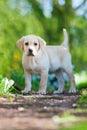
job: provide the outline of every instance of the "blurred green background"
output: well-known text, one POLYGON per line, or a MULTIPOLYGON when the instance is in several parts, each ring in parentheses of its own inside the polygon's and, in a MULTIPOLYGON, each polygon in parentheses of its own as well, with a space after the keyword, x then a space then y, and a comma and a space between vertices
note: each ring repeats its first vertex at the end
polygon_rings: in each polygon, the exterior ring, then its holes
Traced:
POLYGON ((1 0, 0 3, 0 74, 7 77, 12 78, 18 82, 21 86, 22 79, 24 79, 23 70, 23 68, 21 62, 22 53, 16 46, 16 41, 21 37, 28 34, 33 34, 38 35, 45 39, 47 43, 47 45, 60 45, 63 40, 63 31, 62 33, 63 28, 66 28, 68 32, 69 36, 69 45, 72 56, 72 60, 75 67, 74 71, 76 75, 77 81, 77 82, 87 80, 86 71, 87 73, 87 1, 85 0, 1 0), (20 83, 19 83, 19 79, 20 79, 20 83), (80 76, 77 75, 79 74, 80 76))

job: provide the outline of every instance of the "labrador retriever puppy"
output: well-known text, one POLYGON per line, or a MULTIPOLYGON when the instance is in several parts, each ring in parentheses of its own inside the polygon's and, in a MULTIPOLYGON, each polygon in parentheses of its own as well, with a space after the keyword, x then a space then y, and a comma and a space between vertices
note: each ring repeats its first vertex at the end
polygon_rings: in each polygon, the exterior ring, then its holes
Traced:
POLYGON ((22 59, 23 69, 24 67, 25 79, 25 89, 21 92, 24 93, 29 93, 27 92, 31 91, 31 77, 32 73, 39 74, 41 76, 40 87, 39 91, 37 92, 40 94, 46 94, 47 83, 48 77, 48 72, 50 71, 55 73, 58 81, 59 87, 58 85, 58 90, 53 93, 59 93, 57 94, 63 93, 64 89, 64 85, 63 72, 65 71, 67 74, 70 80, 70 86, 69 93, 76 93, 74 77, 73 72, 73 66, 71 62, 71 57, 68 46, 68 35, 66 29, 63 29, 64 35, 64 42, 59 46, 46 46, 46 42, 40 37, 35 35, 30 35, 24 36, 17 41, 17 45, 20 50, 24 51, 22 59))

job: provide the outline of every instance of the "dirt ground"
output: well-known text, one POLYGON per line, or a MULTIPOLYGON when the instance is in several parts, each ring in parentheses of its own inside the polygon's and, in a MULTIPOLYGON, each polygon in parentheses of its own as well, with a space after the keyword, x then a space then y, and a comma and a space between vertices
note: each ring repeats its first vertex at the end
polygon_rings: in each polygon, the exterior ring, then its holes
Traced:
MULTIPOLYGON (((59 117, 64 113, 70 110, 74 110, 77 108, 77 104, 76 103, 80 95, 79 94, 73 95, 66 94, 56 95, 51 94, 43 95, 39 95, 34 94, 30 95, 11 95, 15 98, 14 99, 12 102, 5 98, 0 97, 0 130, 57 130, 60 126, 60 124, 56 123, 54 119, 55 116, 57 116, 59 117)), ((73 113, 78 117, 79 117, 83 118, 84 116, 87 117, 87 113, 82 113, 82 115, 78 113, 73 113)))

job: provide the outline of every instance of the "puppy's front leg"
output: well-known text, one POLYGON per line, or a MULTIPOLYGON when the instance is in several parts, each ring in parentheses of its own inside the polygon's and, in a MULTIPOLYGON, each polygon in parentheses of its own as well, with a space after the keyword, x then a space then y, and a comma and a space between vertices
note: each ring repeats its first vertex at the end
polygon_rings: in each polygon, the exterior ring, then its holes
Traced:
POLYGON ((22 93, 26 94, 30 92, 31 90, 31 73, 30 73, 26 71, 25 72, 25 88, 26 89, 22 90, 22 93))
POLYGON ((48 70, 43 70, 41 73, 41 77, 40 86, 40 90, 39 88, 38 94, 46 94, 47 83, 48 77, 48 70))

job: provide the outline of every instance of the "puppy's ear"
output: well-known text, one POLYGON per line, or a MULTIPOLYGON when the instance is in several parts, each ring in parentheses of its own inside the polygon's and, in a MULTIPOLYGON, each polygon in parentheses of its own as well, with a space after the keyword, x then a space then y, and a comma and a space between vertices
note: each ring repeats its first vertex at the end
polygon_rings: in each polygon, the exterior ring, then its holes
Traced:
POLYGON ((41 37, 39 37, 38 35, 38 39, 40 46, 41 47, 47 46, 46 45, 45 39, 44 41, 41 37))
POLYGON ((18 40, 16 44, 19 49, 23 51, 24 49, 24 40, 25 38, 23 36, 22 38, 18 40))

